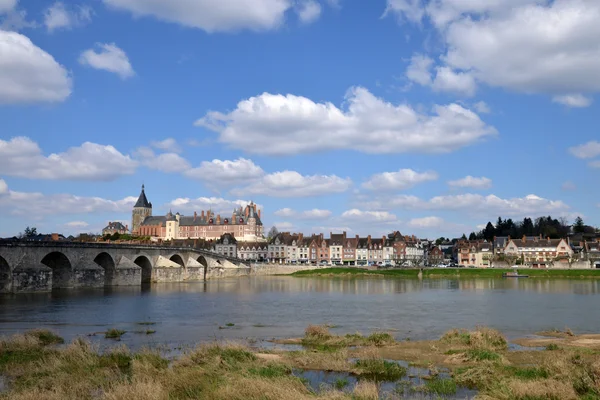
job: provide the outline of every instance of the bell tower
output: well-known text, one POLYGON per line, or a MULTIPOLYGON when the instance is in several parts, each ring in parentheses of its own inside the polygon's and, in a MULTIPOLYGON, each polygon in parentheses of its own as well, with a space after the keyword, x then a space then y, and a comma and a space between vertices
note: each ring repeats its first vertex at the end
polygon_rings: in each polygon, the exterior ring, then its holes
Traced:
POLYGON ((132 234, 137 234, 142 223, 148 216, 152 216, 152 205, 147 199, 145 193, 145 187, 146 186, 142 185, 141 193, 133 209, 132 214, 132 234))

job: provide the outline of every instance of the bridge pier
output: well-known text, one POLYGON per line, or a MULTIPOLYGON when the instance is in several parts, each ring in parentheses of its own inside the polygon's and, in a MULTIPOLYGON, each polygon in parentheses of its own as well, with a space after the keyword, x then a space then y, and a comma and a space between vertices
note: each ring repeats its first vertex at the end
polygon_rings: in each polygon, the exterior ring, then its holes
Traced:
POLYGON ((114 278, 112 282, 112 286, 137 286, 141 285, 142 281, 142 268, 136 264, 131 260, 124 256, 121 256, 117 263, 114 278))
POLYGON ((15 293, 30 292, 47 292, 52 290, 52 281, 53 273, 52 269, 42 264, 36 265, 31 264, 28 266, 19 266, 12 271, 11 281, 7 288, 9 292, 15 293))

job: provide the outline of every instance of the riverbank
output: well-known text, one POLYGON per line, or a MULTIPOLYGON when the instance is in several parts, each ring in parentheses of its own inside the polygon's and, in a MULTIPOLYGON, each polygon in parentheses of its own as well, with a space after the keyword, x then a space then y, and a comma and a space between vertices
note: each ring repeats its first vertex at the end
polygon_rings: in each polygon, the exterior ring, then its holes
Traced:
MULTIPOLYGON (((417 278, 421 269, 390 269, 370 270, 359 268, 325 268, 321 269, 298 271, 291 274, 292 276, 301 277, 333 277, 375 276, 408 278, 417 278)), ((478 268, 426 268, 422 270, 422 277, 427 278, 502 278, 503 273, 508 272, 514 272, 514 269, 478 268)), ((524 269, 517 269, 521 273, 527 275, 531 278, 596 278, 600 279, 600 269, 524 269)))
POLYGON ((267 350, 236 343, 215 342, 198 346, 174 358, 166 358, 159 348, 132 352, 123 346, 116 346, 103 352, 80 338, 61 347, 62 339, 49 331, 32 331, 0 340, 0 379, 5 389, 0 398, 18 400, 61 399, 154 400, 189 399, 271 399, 275 400, 310 399, 347 399, 360 400, 416 398, 476 398, 505 400, 552 399, 598 399, 600 395, 600 335, 577 336, 570 332, 553 331, 544 333, 544 347, 539 347, 541 337, 521 340, 522 347, 515 351, 498 331, 481 327, 473 331, 453 330, 434 341, 398 341, 391 333, 375 332, 367 336, 353 333, 333 335, 326 326, 308 326, 303 338, 280 340, 281 345, 294 345, 292 349, 267 350))

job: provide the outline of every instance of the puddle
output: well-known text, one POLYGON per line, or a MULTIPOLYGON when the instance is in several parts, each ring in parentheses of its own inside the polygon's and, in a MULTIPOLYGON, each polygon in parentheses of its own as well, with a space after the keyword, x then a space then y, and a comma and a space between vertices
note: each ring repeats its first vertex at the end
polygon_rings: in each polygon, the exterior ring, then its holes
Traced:
POLYGON ((541 351, 545 350, 545 347, 536 347, 524 346, 513 343, 509 343, 508 346, 508 350, 511 351, 541 351))
MULTIPOLYGON (((428 381, 435 377, 430 374, 430 370, 411 366, 407 363, 402 361, 388 360, 385 361, 394 362, 407 369, 407 374, 399 380, 379 382, 379 397, 387 399, 472 399, 476 396, 477 391, 464 388, 458 386, 456 394, 443 396, 432 393, 426 393, 419 390, 428 381)), ((293 371, 294 375, 304 380, 309 387, 316 393, 328 390, 333 388, 351 393, 358 382, 360 377, 347 372, 341 372, 317 370, 302 370, 298 369, 293 371)), ((441 379, 450 378, 449 370, 441 368, 436 378, 441 379)), ((354 358, 349 361, 356 361, 354 358)))

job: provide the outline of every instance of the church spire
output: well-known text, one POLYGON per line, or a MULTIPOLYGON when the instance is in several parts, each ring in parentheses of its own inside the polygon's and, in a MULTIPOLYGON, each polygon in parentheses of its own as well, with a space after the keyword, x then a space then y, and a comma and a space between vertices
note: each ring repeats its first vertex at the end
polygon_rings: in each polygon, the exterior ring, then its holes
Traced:
POLYGON ((142 184, 142 189, 139 197, 135 205, 134 204, 134 208, 152 208, 152 204, 148 202, 148 201, 145 194, 145 186, 146 185, 142 184))

